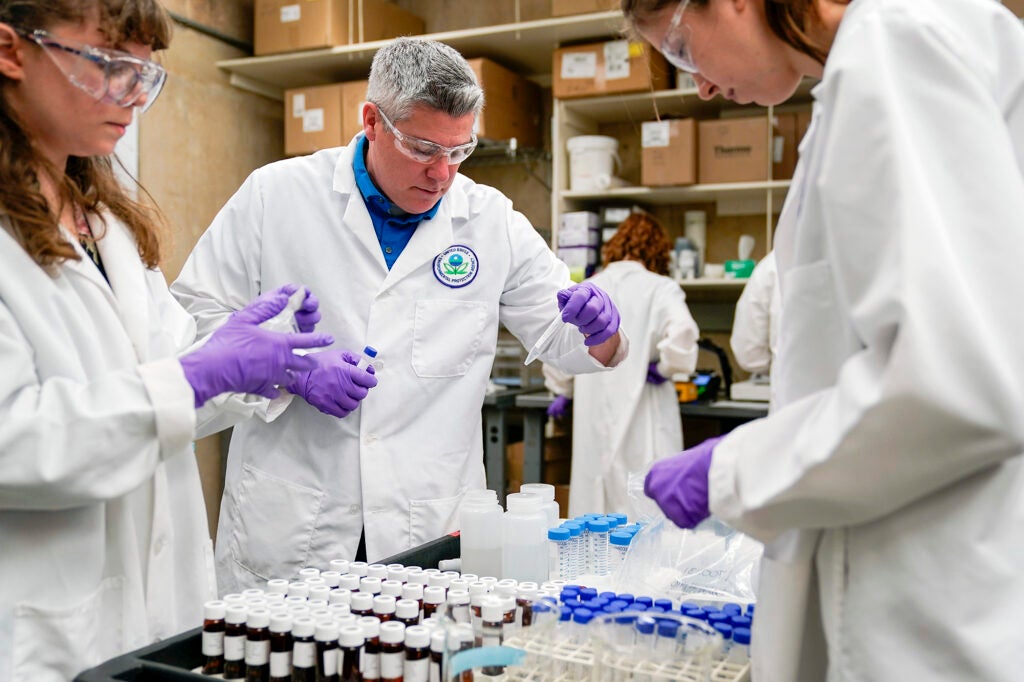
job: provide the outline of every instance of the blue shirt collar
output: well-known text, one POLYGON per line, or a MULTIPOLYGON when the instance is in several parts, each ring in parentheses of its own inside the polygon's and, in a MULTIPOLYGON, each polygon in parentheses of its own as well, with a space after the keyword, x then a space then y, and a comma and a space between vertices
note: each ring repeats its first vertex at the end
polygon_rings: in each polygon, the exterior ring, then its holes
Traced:
POLYGON ((418 214, 399 213, 398 215, 392 215, 391 211, 395 206, 377 187, 373 181, 366 167, 365 158, 369 143, 364 134, 355 142, 358 146, 354 155, 353 164, 353 169, 357 186, 368 208, 386 215, 392 222, 403 223, 415 223, 425 219, 431 219, 436 215, 443 197, 428 211, 418 214))

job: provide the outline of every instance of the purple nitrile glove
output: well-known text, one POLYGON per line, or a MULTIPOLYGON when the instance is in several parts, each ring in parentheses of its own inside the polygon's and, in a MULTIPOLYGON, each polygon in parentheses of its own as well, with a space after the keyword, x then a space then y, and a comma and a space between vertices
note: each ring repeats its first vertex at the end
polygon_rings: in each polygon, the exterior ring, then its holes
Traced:
POLYGON ((713 452, 716 445, 724 436, 709 438, 696 446, 671 457, 656 461, 646 475, 644 487, 645 494, 656 502, 664 514, 678 526, 684 528, 693 528, 710 515, 709 507, 708 476, 713 452))
POLYGON ((667 378, 663 376, 659 373, 657 368, 658 362, 656 361, 651 361, 648 366, 646 381, 654 385, 660 385, 666 382, 667 378))
POLYGON ((557 299, 563 322, 576 325, 586 337, 585 345, 589 347, 601 344, 610 338, 618 331, 620 319, 618 310, 606 292, 589 282, 583 282, 557 292, 557 299))
POLYGON ((358 407, 360 402, 367 396, 369 389, 375 387, 378 382, 374 375, 374 369, 371 364, 365 370, 357 367, 359 357, 347 351, 329 350, 306 356, 316 360, 317 365, 313 370, 294 373, 294 379, 287 384, 287 389, 292 393, 300 396, 323 413, 340 418, 345 417, 358 407))
POLYGON ((296 285, 286 285, 274 291, 263 294, 243 309, 233 313, 223 325, 215 331, 203 345, 178 359, 195 394, 195 408, 200 407, 209 399, 222 393, 231 392, 251 393, 274 399, 280 394, 274 385, 283 385, 289 380, 291 372, 307 369, 317 366, 315 360, 292 353, 293 349, 324 347, 334 342, 328 334, 312 333, 285 334, 261 328, 260 324, 280 313, 287 305, 289 296, 297 290, 296 285))
POLYGON ((548 407, 546 412, 548 416, 557 419, 563 418, 571 401, 571 399, 564 395, 557 395, 548 407))
POLYGON ((294 312, 295 321, 299 331, 303 333, 312 332, 316 325, 321 319, 321 314, 318 309, 319 303, 318 299, 312 292, 307 289, 307 293, 302 306, 294 312))

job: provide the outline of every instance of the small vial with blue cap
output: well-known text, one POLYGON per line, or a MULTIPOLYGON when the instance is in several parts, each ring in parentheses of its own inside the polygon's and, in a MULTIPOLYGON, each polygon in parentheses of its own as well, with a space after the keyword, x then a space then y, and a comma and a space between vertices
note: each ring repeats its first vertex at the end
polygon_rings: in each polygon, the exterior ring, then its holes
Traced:
POLYGON ((367 345, 364 348, 361 356, 357 364, 357 368, 365 370, 371 365, 378 354, 378 352, 374 347, 367 345))

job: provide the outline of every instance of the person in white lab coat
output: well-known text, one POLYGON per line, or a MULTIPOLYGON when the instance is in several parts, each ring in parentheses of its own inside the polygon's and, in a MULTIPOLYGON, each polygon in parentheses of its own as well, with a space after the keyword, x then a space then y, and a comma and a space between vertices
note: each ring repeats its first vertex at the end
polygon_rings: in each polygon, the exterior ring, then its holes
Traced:
POLYGON ((467 61, 453 49, 435 41, 403 38, 388 43, 372 59, 362 131, 346 146, 272 164, 252 173, 197 244, 171 291, 196 318, 201 335, 216 329, 237 304, 259 290, 261 283, 299 279, 331 297, 322 304, 323 326, 339 339, 336 350, 313 354, 334 376, 360 378, 337 354, 372 346, 379 352, 374 363, 378 383, 344 419, 298 384, 292 404, 273 422, 253 419, 236 427, 231 439, 216 550, 221 590, 238 590, 274 577, 291 578, 304 565, 323 566, 333 558, 381 559, 437 538, 456 528, 457 508, 465 490, 484 486, 481 410, 496 349, 499 321, 540 357, 573 373, 601 370, 618 363, 627 351, 618 334, 618 313, 606 294, 590 284, 571 286, 567 268, 505 196, 456 172, 475 146, 474 128, 484 96, 467 61))
POLYGON ((956 681, 1021 679, 1024 661, 1019 622, 1024 603, 1024 342, 1024 269, 1010 264, 1024 249, 1024 25, 1001 4, 990 0, 693 0, 688 3, 624 0, 626 17, 674 64, 693 73, 701 95, 768 105, 786 101, 805 75, 816 78, 812 119, 774 239, 783 311, 774 379, 777 402, 771 415, 653 466, 645 487, 672 520, 690 527, 711 512, 766 544, 753 637, 754 678, 760 682, 903 680, 956 681))
POLYGON ((681 287, 667 276, 671 244, 660 222, 646 213, 633 213, 619 225, 616 235, 602 248, 603 269, 589 279, 611 295, 619 306, 622 327, 631 340, 632 352, 614 371, 573 377, 547 364, 543 366, 546 387, 557 395, 547 413, 561 419, 570 399, 573 405, 572 458, 568 516, 628 511, 627 481, 630 472, 645 472, 655 458, 672 454, 684 446, 677 394, 670 379, 674 373, 692 373, 697 365, 699 330, 688 309, 681 287))
POLYGON ((734 358, 741 368, 755 375, 770 374, 777 351, 778 336, 781 314, 781 296, 778 285, 777 267, 774 251, 770 251, 754 268, 736 304, 730 343, 734 358))
POLYGON ((327 345, 331 339, 320 334, 275 334, 256 326, 286 306, 287 293, 273 293, 242 312, 208 343, 177 358, 195 339, 195 323, 170 295, 161 271, 155 217, 126 194, 115 178, 109 158, 134 113, 152 105, 166 74, 149 56, 169 42, 170 19, 154 1, 26 1, 0 4, 0 629, 0 682, 65 682, 87 667, 201 624, 203 602, 215 596, 211 541, 192 442, 197 426, 197 407, 224 390, 246 390, 272 397, 290 370, 301 370, 309 360, 294 361, 293 348, 327 345))

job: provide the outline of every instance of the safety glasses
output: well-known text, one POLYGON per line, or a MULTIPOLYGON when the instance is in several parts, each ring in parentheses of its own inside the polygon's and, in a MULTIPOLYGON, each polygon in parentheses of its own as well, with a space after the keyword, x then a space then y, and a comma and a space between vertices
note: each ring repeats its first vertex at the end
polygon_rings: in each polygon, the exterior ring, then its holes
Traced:
POLYGON ((427 140, 405 135, 399 131, 383 112, 380 107, 375 105, 377 110, 386 126, 394 138, 396 148, 406 156, 415 161, 426 164, 434 163, 441 158, 447 158, 448 165, 457 165, 466 160, 474 152, 478 141, 476 135, 472 134, 472 140, 465 144, 454 147, 446 147, 427 140))
POLYGON ((689 0, 681 0, 677 6, 670 23, 661 43, 659 50, 670 64, 679 69, 689 73, 698 73, 698 69, 694 63, 689 49, 690 31, 689 27, 681 23, 682 16, 689 4, 689 0))
POLYGON ((146 111, 156 99, 166 79, 166 70, 156 62, 136 57, 126 52, 104 48, 100 48, 72 41, 58 40, 44 30, 23 31, 17 30, 18 34, 38 45, 64 74, 72 84, 87 93, 98 101, 108 101, 122 107, 138 106, 141 112, 146 111), (143 104, 135 105, 141 99, 143 104))

